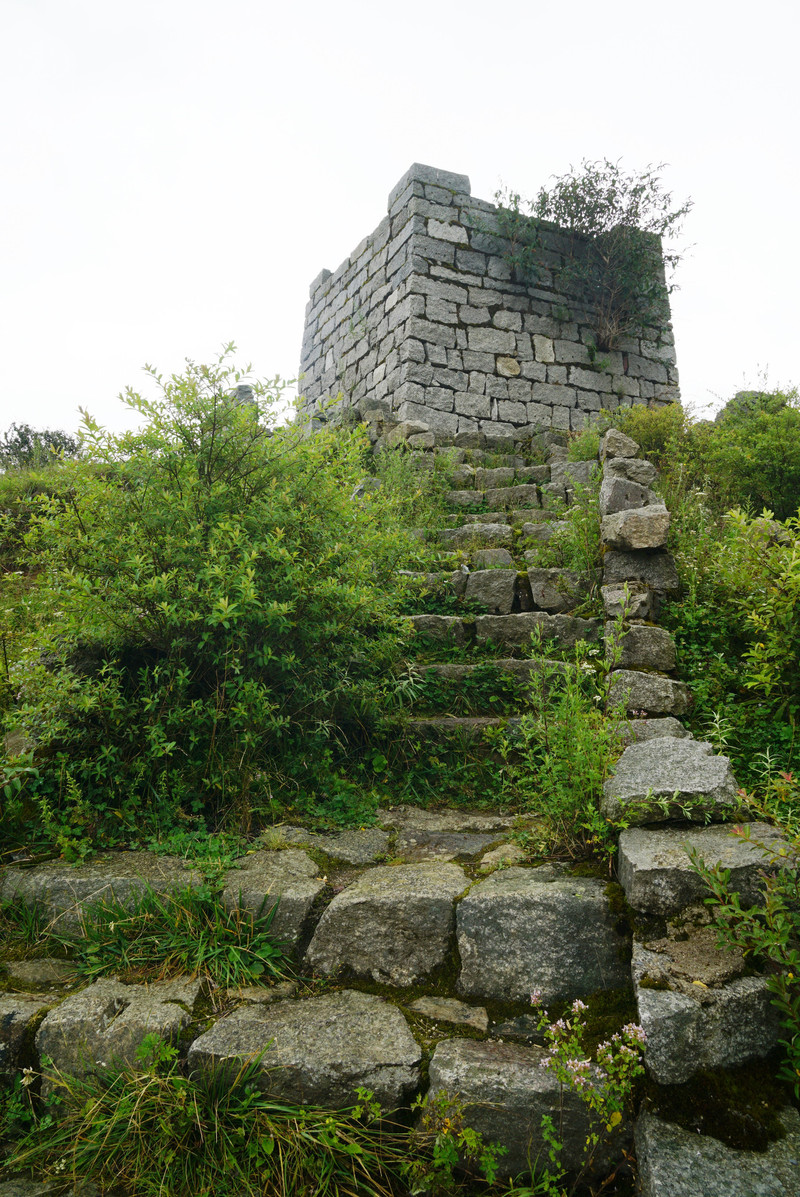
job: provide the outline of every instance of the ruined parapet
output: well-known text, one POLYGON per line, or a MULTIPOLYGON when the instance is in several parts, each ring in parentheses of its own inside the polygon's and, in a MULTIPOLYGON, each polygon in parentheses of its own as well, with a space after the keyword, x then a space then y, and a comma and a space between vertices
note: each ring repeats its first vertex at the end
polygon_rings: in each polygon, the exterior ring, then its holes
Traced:
POLYGON ((570 250, 570 237, 554 226, 542 226, 541 268, 535 286, 517 282, 505 256, 510 243, 499 235, 496 206, 470 196, 469 178, 415 163, 390 193, 387 216, 333 273, 324 270, 311 285, 302 351, 302 410, 311 417, 324 411, 330 400, 340 396, 340 412, 352 411, 359 419, 377 410, 395 422, 422 423, 443 443, 479 436, 523 436, 545 428, 580 429, 601 411, 637 403, 662 403, 678 399, 674 341, 669 323, 642 336, 624 338, 612 351, 596 352, 593 314, 559 287, 560 268, 570 250))

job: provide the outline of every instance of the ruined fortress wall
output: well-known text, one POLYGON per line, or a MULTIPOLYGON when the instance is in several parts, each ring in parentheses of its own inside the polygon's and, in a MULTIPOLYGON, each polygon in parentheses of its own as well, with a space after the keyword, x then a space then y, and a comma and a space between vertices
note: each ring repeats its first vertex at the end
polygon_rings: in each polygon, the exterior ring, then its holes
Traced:
POLYGON ((558 288, 558 271, 569 248, 568 236, 554 227, 543 229, 542 270, 535 286, 516 283, 503 255, 509 243, 499 236, 495 205, 471 197, 468 177, 414 164, 390 193, 387 216, 333 273, 324 269, 311 286, 300 364, 305 413, 317 415, 339 394, 343 408, 353 408, 359 416, 377 407, 393 420, 422 422, 443 442, 465 434, 520 435, 520 430, 579 429, 601 410, 634 403, 666 403, 678 398, 674 343, 670 324, 624 341, 592 362, 588 346, 595 342, 591 314, 558 288))

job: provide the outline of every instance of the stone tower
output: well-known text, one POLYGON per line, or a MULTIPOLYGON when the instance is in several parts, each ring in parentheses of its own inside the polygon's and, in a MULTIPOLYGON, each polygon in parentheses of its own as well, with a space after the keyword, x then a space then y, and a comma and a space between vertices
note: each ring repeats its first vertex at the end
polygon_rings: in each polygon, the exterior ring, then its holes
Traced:
POLYGON ((568 235, 554 226, 544 226, 540 274, 534 286, 516 282, 503 253, 510 244, 499 235, 496 206, 471 196, 469 178, 415 163, 390 192, 387 216, 333 273, 324 269, 311 285, 301 357, 303 409, 308 416, 320 416, 332 398, 340 397, 336 413, 422 426, 440 443, 479 444, 512 437, 519 439, 547 428, 579 430, 601 411, 638 403, 666 403, 679 398, 674 340, 669 322, 623 341, 613 350, 595 354, 592 313, 558 288, 559 269, 569 248, 568 235))

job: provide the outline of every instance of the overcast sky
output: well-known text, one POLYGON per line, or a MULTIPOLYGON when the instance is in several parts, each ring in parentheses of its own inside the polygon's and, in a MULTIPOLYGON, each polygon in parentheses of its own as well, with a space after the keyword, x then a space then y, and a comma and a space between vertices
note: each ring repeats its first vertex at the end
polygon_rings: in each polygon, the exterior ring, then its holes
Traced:
POLYGON ((797 285, 800 278, 797 54, 800 20, 798 0, 637 2, 410 0, 403 2, 229 0, 0 0, 0 83, 3 186, 0 228, 0 432, 13 421, 74 430, 80 405, 111 427, 122 428, 128 417, 116 397, 126 384, 144 385, 143 363, 178 371, 185 357, 205 362, 230 339, 260 375, 296 376, 309 283, 324 266, 333 269, 384 216, 389 190, 414 160, 467 175, 475 196, 490 200, 503 183, 526 195, 584 158, 620 158, 629 170, 665 161, 665 180, 677 199, 694 198, 673 312, 684 402, 697 409, 768 377, 769 386, 800 384, 797 285))

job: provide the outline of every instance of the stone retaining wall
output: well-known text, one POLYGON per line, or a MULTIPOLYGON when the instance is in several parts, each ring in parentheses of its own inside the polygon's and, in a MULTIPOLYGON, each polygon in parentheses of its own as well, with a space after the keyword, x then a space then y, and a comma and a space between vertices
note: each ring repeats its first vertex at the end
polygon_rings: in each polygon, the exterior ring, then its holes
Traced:
POLYGON ((343 410, 354 409, 360 419, 376 408, 398 422, 424 423, 439 441, 456 441, 459 436, 520 434, 520 429, 580 429, 600 411, 638 403, 665 403, 679 398, 672 326, 648 329, 646 336, 628 338, 612 351, 591 355, 595 339, 592 310, 581 309, 557 282, 569 245, 568 235, 554 226, 543 228, 543 268, 535 287, 517 283, 503 255, 510 243, 498 235, 496 206, 471 196, 468 177, 414 164, 389 194, 388 215, 333 273, 324 269, 311 285, 300 364, 305 412, 320 416, 330 399, 341 395, 343 410))

